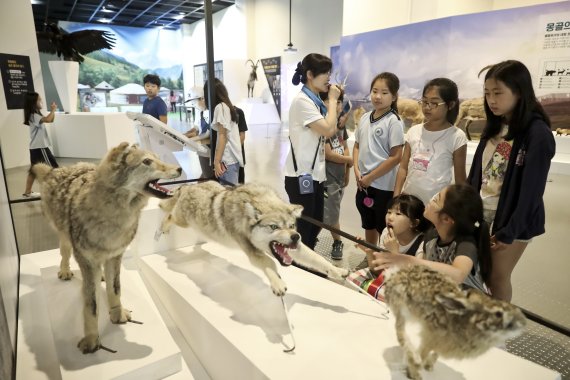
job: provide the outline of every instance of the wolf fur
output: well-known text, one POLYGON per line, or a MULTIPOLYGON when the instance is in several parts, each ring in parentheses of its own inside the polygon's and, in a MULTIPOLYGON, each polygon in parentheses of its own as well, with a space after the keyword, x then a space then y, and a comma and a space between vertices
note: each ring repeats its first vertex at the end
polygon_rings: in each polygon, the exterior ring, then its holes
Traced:
POLYGON ((395 316, 397 338, 404 351, 407 361, 407 374, 410 379, 421 380, 420 368, 431 370, 439 355, 449 358, 461 359, 479 356, 492 347, 518 335, 522 332, 526 322, 524 315, 518 308, 504 301, 496 300, 474 289, 462 291, 457 283, 447 276, 422 265, 416 265, 404 268, 391 268, 385 272, 385 300, 395 316), (414 321, 420 324, 420 346, 415 348, 406 334, 405 323, 414 321))
POLYGON ((349 271, 334 266, 303 244, 296 229, 296 219, 301 216, 302 206, 289 204, 280 199, 272 188, 256 183, 249 183, 238 187, 226 188, 213 180, 194 185, 184 185, 175 190, 172 198, 162 201, 159 206, 167 213, 160 227, 161 232, 167 233, 173 224, 183 227, 192 227, 213 240, 229 246, 239 246, 247 255, 252 264, 263 271, 269 280, 274 294, 280 296, 285 295, 286 285, 279 275, 275 262, 268 254, 271 253, 282 265, 287 266, 294 261, 303 266, 337 279, 345 278, 349 271))
POLYGON ((79 349, 84 353, 94 352, 99 348, 97 287, 101 279, 101 268, 103 267, 106 280, 106 289, 111 321, 115 323, 124 323, 131 319, 130 312, 122 307, 120 297, 120 268, 122 256, 127 246, 135 236, 141 211, 151 195, 161 198, 167 197, 164 190, 156 186, 156 180, 177 177, 181 174, 181 168, 161 162, 154 154, 140 149, 135 145, 131 146, 127 143, 123 143, 109 151, 99 165, 80 163, 71 166, 54 169, 44 164, 37 164, 32 167, 32 171, 41 185, 42 209, 47 218, 57 231, 60 242, 61 263, 58 278, 68 281, 73 275, 70 269, 69 260, 72 252, 81 270, 83 281, 82 292, 83 298, 84 336, 78 343, 79 349))

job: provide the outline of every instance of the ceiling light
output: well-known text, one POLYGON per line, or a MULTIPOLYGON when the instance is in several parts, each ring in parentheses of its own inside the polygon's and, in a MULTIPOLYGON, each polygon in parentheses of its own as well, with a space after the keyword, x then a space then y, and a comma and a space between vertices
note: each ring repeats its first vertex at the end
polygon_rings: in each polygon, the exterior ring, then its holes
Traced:
POLYGON ((173 19, 178 20, 180 20, 184 18, 185 16, 185 14, 181 14, 174 16, 173 19))
POLYGON ((101 12, 108 13, 112 13, 115 11, 106 8, 104 5, 101 10, 101 12))
POLYGON ((113 20, 106 18, 100 18, 98 21, 102 23, 109 23, 113 20))
POLYGON ((292 53, 297 52, 297 49, 293 47, 293 43, 291 41, 291 28, 292 8, 292 0, 289 0, 290 5, 289 20, 289 43, 287 44, 287 48, 284 49, 284 52, 288 53, 292 53))

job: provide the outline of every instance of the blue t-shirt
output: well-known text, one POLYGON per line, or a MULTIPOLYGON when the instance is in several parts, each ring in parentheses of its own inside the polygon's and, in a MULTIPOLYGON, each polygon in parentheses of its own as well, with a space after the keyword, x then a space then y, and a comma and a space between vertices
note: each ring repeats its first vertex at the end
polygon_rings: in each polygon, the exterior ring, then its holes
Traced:
POLYGON ((160 120, 159 116, 167 116, 167 108, 166 104, 163 99, 158 96, 151 99, 148 98, 144 100, 142 113, 150 115, 159 120, 160 120))

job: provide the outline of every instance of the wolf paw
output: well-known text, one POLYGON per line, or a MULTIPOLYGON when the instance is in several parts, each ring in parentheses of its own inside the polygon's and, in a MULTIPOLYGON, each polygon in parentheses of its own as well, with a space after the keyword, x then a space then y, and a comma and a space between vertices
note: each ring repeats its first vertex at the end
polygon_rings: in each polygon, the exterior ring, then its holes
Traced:
POLYGON ((273 293, 277 296, 284 296, 287 290, 286 284, 280 279, 278 279, 274 281, 271 281, 271 286, 273 293))
POLYGON ((131 320, 131 312, 121 306, 117 306, 117 307, 112 308, 109 313, 111 322, 115 324, 123 324, 131 320))
POLYGON ((349 270, 344 268, 330 267, 326 272, 327 276, 332 279, 341 280, 345 279, 349 274, 349 270))
POLYGON ((73 272, 69 269, 63 269, 58 272, 58 278, 62 280, 68 281, 69 280, 74 276, 73 272))
POLYGON ((100 343, 99 336, 97 335, 87 335, 80 340, 77 346, 81 351, 83 354, 92 353, 96 351, 100 348, 100 343))

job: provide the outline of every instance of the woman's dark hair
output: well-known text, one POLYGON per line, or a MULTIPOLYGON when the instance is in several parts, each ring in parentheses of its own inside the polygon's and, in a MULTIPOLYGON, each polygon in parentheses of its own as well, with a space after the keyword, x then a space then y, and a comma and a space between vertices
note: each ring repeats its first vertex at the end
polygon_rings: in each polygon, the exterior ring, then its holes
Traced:
POLYGON ((423 216, 425 207, 422 201, 416 196, 408 194, 400 194, 389 201, 387 205, 387 209, 398 207, 401 213, 408 217, 414 224, 414 231, 418 233, 426 231, 430 225, 430 222, 423 216))
POLYGON ((455 82, 447 78, 435 78, 426 83, 423 89, 422 95, 425 97, 426 92, 431 88, 434 87, 437 89, 438 93, 442 100, 447 104, 448 110, 446 115, 446 119, 449 123, 453 125, 457 118, 459 111, 459 107, 458 88, 455 82))
MULTIPOLYGON (((519 97, 512 114, 509 124, 508 132, 504 139, 508 140, 512 140, 524 134, 529 127, 534 114, 538 114, 549 127, 551 125, 550 120, 540 103, 536 98, 532 83, 531 74, 524 64, 515 60, 508 60, 483 68, 479 73, 479 75, 486 70, 485 81, 492 79, 503 82, 513 93, 519 97)), ((480 138, 487 139, 499 134, 502 128, 503 118, 493 114, 488 105, 486 97, 485 96, 484 107, 487 119, 487 124, 480 138)))
POLYGON ((395 98, 390 107, 398 113, 397 105, 398 95, 400 84, 399 78, 395 74, 388 72, 382 72, 374 77, 371 83, 370 88, 370 93, 374 86, 375 82, 381 79, 385 81, 387 85, 390 92, 395 98))
POLYGON ((326 73, 330 72, 332 68, 332 62, 330 58, 320 54, 315 53, 311 53, 304 57, 303 61, 298 63, 293 76, 292 81, 293 85, 298 85, 300 83, 306 84, 307 80, 307 72, 311 71, 312 75, 315 76, 326 73))
POLYGON ((41 115, 41 113, 37 106, 39 95, 37 92, 29 92, 24 95, 24 104, 23 108, 24 114, 24 124, 29 126, 30 119, 33 114, 37 114, 41 115))
POLYGON ((158 86, 159 88, 161 85, 161 81, 159 76, 157 75, 152 74, 148 74, 143 77, 143 84, 150 83, 158 86))
POLYGON ((474 188, 469 185, 463 184, 455 184, 447 187, 444 204, 440 212, 445 214, 454 220, 454 233, 456 237, 467 236, 473 236, 477 243, 479 264, 483 280, 487 282, 491 272, 491 253, 490 248, 489 225, 483 218, 483 206, 481 198, 479 194, 474 188))
MULTIPOLYGON (((214 105, 213 109, 220 103, 225 103, 228 107, 230 111, 232 121, 238 123, 238 116, 235 108, 229 98, 228 92, 225 86, 222 81, 217 78, 214 78, 214 105)), ((209 105, 208 86, 208 81, 206 81, 203 88, 204 98, 205 104, 207 109, 210 109, 209 105)))

